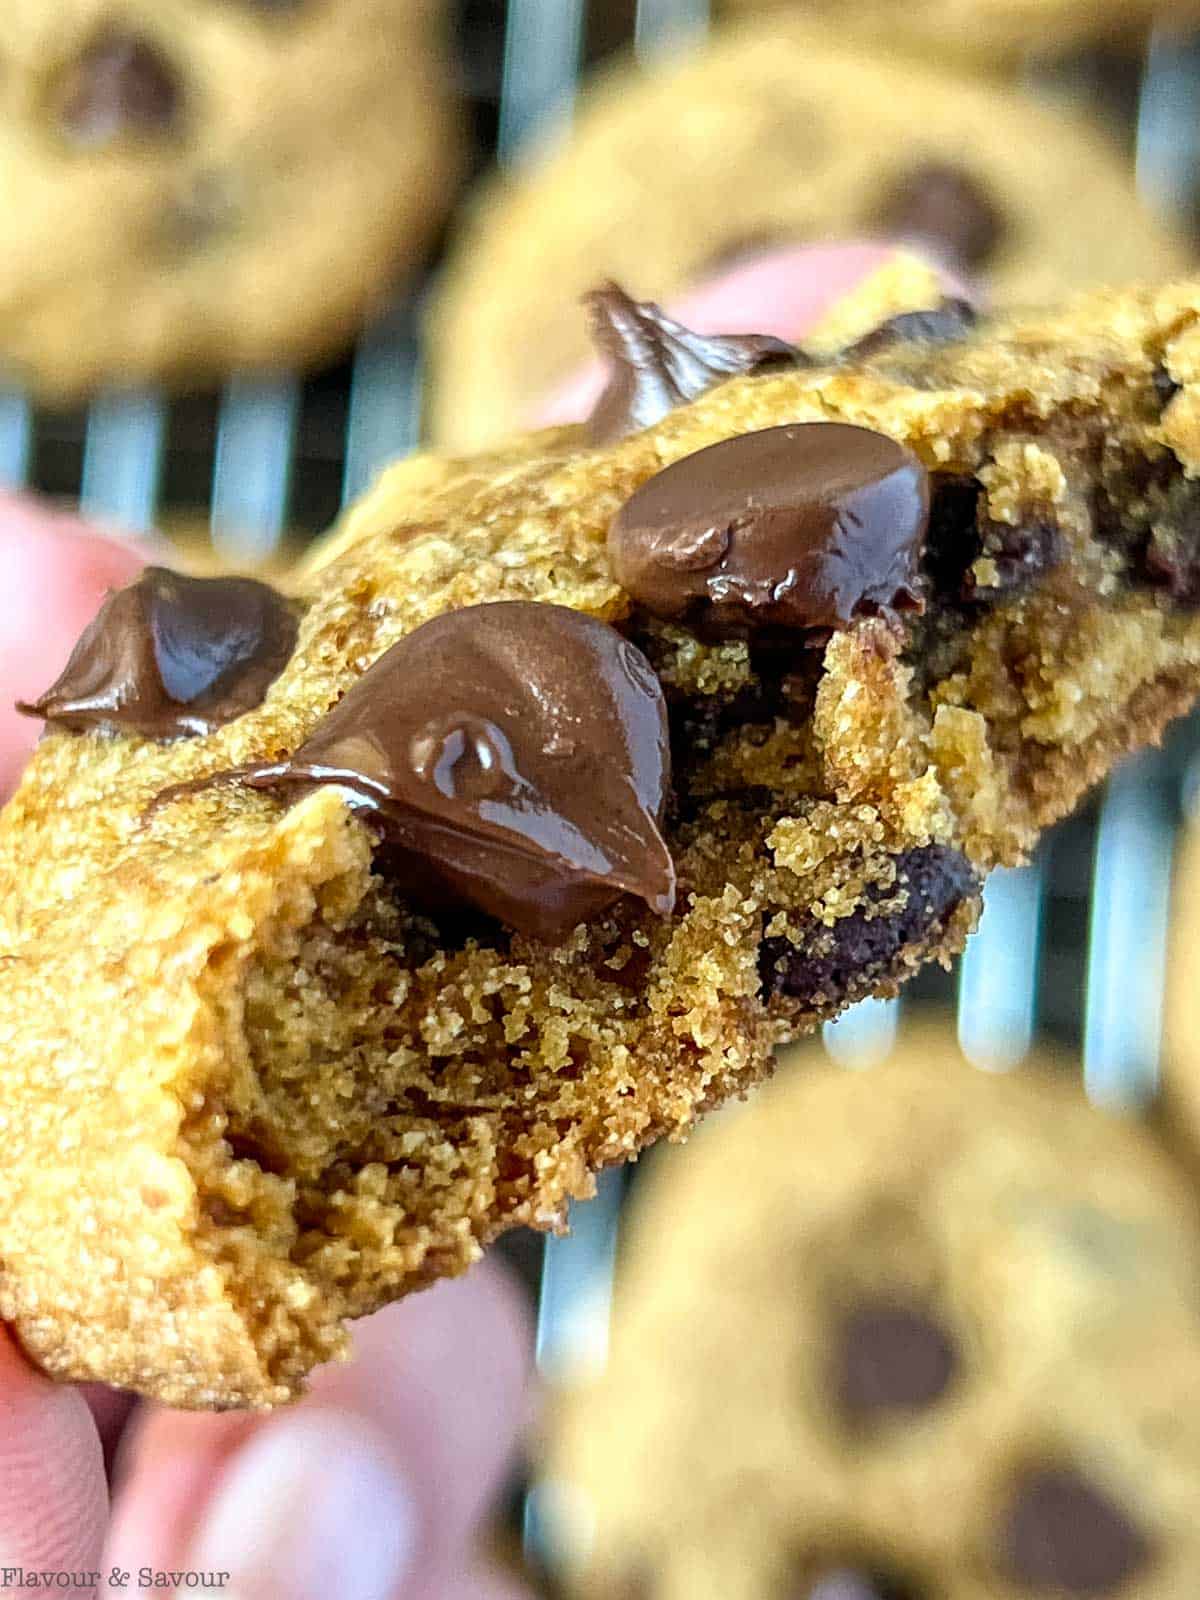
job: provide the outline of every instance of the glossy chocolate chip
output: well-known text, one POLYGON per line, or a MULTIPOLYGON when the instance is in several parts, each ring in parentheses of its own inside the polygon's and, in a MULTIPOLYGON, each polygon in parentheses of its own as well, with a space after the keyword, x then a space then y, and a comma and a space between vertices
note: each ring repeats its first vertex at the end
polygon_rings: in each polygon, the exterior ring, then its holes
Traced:
POLYGON ((836 1389, 843 1412, 859 1421, 871 1420, 883 1412, 923 1410, 939 1400, 953 1381, 958 1365, 957 1348, 947 1331, 929 1315, 908 1306, 885 1302, 859 1305, 845 1317, 837 1333, 836 1389))
POLYGON ((58 87, 58 109, 62 127, 75 144, 100 148, 123 138, 158 138, 174 132, 181 114, 183 98, 181 85, 173 65, 154 43, 138 34, 114 28, 97 37, 67 70, 58 87))
POLYGON ((1001 1532, 1001 1558, 1004 1571, 1031 1592, 1082 1597, 1107 1596, 1125 1592, 1130 1580, 1146 1569, 1151 1559, 1151 1544, 1126 1513, 1098 1488, 1072 1468, 1049 1467, 1030 1470, 1015 1486, 1001 1532))
POLYGON ((884 322, 843 351, 841 359, 849 361, 870 358, 899 343, 917 343, 939 345, 960 342, 975 326, 978 319, 974 307, 966 299, 946 298, 938 307, 898 314, 884 322))
POLYGON ((888 436, 842 423, 808 423, 740 435, 676 461, 640 487, 619 512, 609 529, 608 546, 616 580, 652 614, 722 636, 747 635, 761 629, 817 630, 822 636, 863 616, 919 608, 917 570, 928 518, 928 476, 918 460, 888 436))
POLYGON ((892 236, 929 243, 952 264, 968 271, 983 267, 994 254, 1004 235, 1004 218, 994 199, 968 171, 948 163, 928 162, 899 177, 881 201, 876 220, 880 230, 892 236))
POLYGON ((450 611, 421 626, 386 652, 321 721, 291 758, 174 787, 159 795, 152 809, 217 782, 232 782, 265 789, 336 785, 378 829, 386 849, 379 860, 409 898, 437 907, 467 903, 530 937, 556 941, 627 894, 643 899, 657 914, 668 915, 674 904, 675 867, 660 828, 669 788, 668 729, 663 692, 644 654, 608 625, 579 612, 549 604, 502 602, 450 611))
POLYGON ((885 889, 868 889, 865 896, 870 903, 893 898, 901 888, 908 894, 904 906, 895 912, 870 915, 864 906, 828 927, 812 918, 802 931, 799 946, 784 938, 764 939, 760 953, 760 969, 765 995, 792 998, 807 1007, 836 1004, 888 972, 904 947, 939 938, 956 909, 979 894, 979 877, 963 855, 948 846, 934 845, 905 852, 896 858, 896 883, 885 889))
POLYGON ((610 378, 589 419, 589 432, 596 443, 608 443, 654 424, 678 405, 692 401, 728 377, 773 366, 802 364, 806 359, 796 348, 766 334, 701 336, 670 318, 653 302, 637 302, 613 282, 586 296, 593 341, 610 366, 610 378))
POLYGON ((152 565, 133 585, 110 595, 78 641, 59 679, 36 702, 17 704, 20 711, 76 731, 99 728, 163 739, 207 733, 257 707, 292 655, 297 631, 297 613, 290 602, 267 584, 246 578, 193 578, 152 565))

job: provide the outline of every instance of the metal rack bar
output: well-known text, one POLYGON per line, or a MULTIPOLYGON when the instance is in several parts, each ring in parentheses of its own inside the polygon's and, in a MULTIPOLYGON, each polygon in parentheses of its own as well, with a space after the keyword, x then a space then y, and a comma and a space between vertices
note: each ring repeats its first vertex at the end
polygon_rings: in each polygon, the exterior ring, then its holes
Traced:
POLYGON ((638 0, 635 25, 634 44, 637 55, 648 57, 666 53, 685 45, 706 32, 710 18, 710 0, 638 0))
POLYGON ((82 510, 88 515, 112 520, 137 531, 149 528, 154 520, 165 430, 166 406, 161 394, 150 392, 121 392, 101 397, 92 403, 87 421, 80 501, 82 510))
POLYGON ((405 302, 372 328, 360 340, 355 357, 348 412, 342 496, 344 504, 361 494, 389 462, 415 450, 420 436, 422 375, 418 335, 418 313, 412 302, 405 302))
POLYGON ((497 153, 501 162, 511 161, 533 139, 547 134, 558 123, 569 120, 575 97, 583 32, 584 0, 510 0, 506 33, 501 106, 497 153))
POLYGON ((848 1067, 868 1066, 886 1057, 895 1039, 900 1013, 900 1001, 869 998, 859 1002, 822 1028, 823 1043, 831 1058, 848 1067))
POLYGON ((995 1068, 1013 1065, 1027 1055, 1033 1036, 1037 987, 1043 874, 1039 864, 1015 870, 997 869, 985 885, 983 916, 961 959, 958 995, 958 1037, 965 1055, 979 1065, 995 1068))
POLYGON ((295 439, 295 427, 299 401, 299 387, 295 378, 238 376, 227 385, 220 412, 212 498, 212 536, 215 549, 228 560, 256 562, 269 556, 277 548, 283 531, 295 439))
POLYGON ((1200 168, 1200 36, 1182 39, 1177 32, 1160 28, 1153 33, 1146 56, 1140 92, 1136 139, 1136 175, 1139 189, 1148 203, 1163 213, 1186 217, 1193 213, 1197 196, 1197 173, 1200 168))
POLYGON ((23 394, 9 390, 0 390, 0 485, 11 488, 20 486, 26 481, 32 452, 32 414, 30 404, 23 394))
POLYGON ((1173 820, 1161 792, 1162 757, 1154 751, 1125 764, 1109 781, 1097 835, 1092 883, 1084 1025, 1084 1081, 1090 1098, 1105 1105, 1138 1102, 1153 1094, 1158 1078, 1174 832, 1173 820))

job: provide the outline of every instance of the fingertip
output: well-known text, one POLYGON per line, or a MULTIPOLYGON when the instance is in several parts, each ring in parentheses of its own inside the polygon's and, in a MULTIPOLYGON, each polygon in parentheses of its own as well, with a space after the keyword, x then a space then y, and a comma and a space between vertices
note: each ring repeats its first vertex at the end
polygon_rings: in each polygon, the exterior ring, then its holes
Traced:
POLYGON ((54 1382, 32 1366, 5 1329, 0 1329, 0 1547, 7 1565, 77 1570, 97 1565, 107 1512, 107 1495, 100 1439, 85 1400, 77 1390, 54 1382))
POLYGON ((80 633, 95 614, 108 590, 128 584, 151 556, 134 538, 101 533, 80 519, 41 504, 30 497, 6 493, 0 495, 0 650, 5 693, 0 705, 0 799, 15 785, 22 766, 42 733, 40 722, 16 713, 12 701, 36 699, 58 675, 80 633))

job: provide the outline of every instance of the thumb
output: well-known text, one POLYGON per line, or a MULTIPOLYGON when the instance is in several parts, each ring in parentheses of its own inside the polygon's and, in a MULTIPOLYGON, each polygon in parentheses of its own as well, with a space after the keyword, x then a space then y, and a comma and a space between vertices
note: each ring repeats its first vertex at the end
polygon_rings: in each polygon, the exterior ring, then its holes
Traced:
POLYGON ((0 679, 5 689, 0 704, 0 801, 11 791, 41 730, 40 722, 17 714, 12 704, 17 698, 33 700, 56 678, 83 628, 96 613, 107 590, 129 583, 150 556, 133 543, 110 537, 78 519, 42 506, 29 497, 0 493, 0 679))
POLYGON ((57 1581, 36 1582, 41 1574, 94 1572, 99 1569, 107 1512, 107 1495, 101 1445, 88 1406, 79 1391, 53 1383, 33 1369, 0 1326, 0 1591, 13 1597, 42 1592, 57 1581))

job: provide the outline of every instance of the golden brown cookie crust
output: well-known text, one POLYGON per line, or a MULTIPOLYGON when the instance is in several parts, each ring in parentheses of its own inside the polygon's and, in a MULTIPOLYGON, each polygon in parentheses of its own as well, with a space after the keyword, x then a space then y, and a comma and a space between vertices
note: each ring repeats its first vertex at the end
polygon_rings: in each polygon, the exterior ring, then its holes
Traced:
POLYGON ((981 186, 1003 218, 995 254, 979 269, 998 301, 1034 304, 1084 286, 1160 277, 1185 270, 1194 252, 1141 207, 1128 160, 1090 119, 1039 105, 1002 86, 957 78, 926 64, 872 59, 830 40, 828 31, 777 20, 719 34, 692 57, 664 68, 614 67, 583 100, 569 141, 483 188, 454 245, 433 321, 433 432, 446 449, 478 448, 528 422, 539 399, 589 356, 578 298, 606 276, 643 298, 669 300, 739 246, 852 239, 885 231, 877 213, 896 180, 929 162, 960 168, 981 186))
POLYGON ((1200 1375, 1200 1225, 1193 1186, 1134 1118, 1089 1109, 1078 1087, 1078 1063, 1046 1050, 1010 1074, 989 1074, 965 1064, 946 1022, 905 1020, 893 1057, 870 1070, 835 1068, 811 1045, 785 1054, 775 1080, 750 1102, 714 1117, 685 1152, 655 1155, 624 1216, 610 1355, 604 1372, 566 1392, 551 1419, 543 1473, 569 1520, 563 1525, 568 1592, 586 1597, 625 1594, 638 1577, 662 1600, 761 1599, 806 1589, 821 1568, 866 1567, 891 1577, 900 1593, 986 1600, 1049 1593, 1006 1581, 996 1565, 1007 1488, 1039 1461, 1084 1470, 1153 1545, 1153 1562, 1118 1593, 1170 1600, 1200 1583, 1200 1541, 1191 1509, 1200 1490, 1200 1427, 1185 1397, 1200 1375), (947 1337, 955 1362, 941 1393, 888 1417, 848 1414, 835 1389, 840 1328, 862 1305, 914 1309, 947 1337))
POLYGON ((271 1404, 297 1393, 310 1366, 345 1348, 344 1321, 470 1262, 510 1225, 559 1226, 569 1197, 590 1193, 593 1173, 661 1137, 683 1137, 701 1112, 768 1074, 773 1045, 959 949, 975 917, 977 874, 1020 856, 1118 754, 1152 739, 1200 686, 1200 619, 1166 594, 1142 547, 1190 525, 1188 472, 1200 468, 1200 286, 1187 284, 1085 299, 1063 311, 995 321, 945 347, 894 343, 869 360, 733 380, 610 449, 588 449, 577 429, 540 434, 484 458, 413 460, 389 471, 291 585, 306 609, 296 653, 260 708, 210 735, 166 745, 127 735, 49 733, 0 821, 0 996, 6 1159, 0 1167, 0 1311, 48 1371, 126 1384, 182 1405, 271 1404), (504 599, 554 601, 621 625, 652 656, 676 731, 675 797, 666 830, 682 888, 674 917, 662 921, 628 899, 554 948, 478 923, 429 923, 371 870, 372 834, 331 787, 298 801, 221 787, 144 814, 164 786, 296 750, 328 707, 395 641, 446 609, 504 599), (719 440, 780 423, 843 419, 894 435, 936 472, 928 611, 901 624, 862 619, 811 654, 810 700, 779 703, 779 681, 738 642, 715 646, 641 615, 610 575, 604 532, 622 502, 660 468, 719 440), (991 598, 962 604, 968 574, 991 598))
POLYGON ((310 362, 339 348, 398 279, 420 260, 449 204, 460 165, 461 142, 442 0, 353 0, 274 7, 251 0, 124 0, 118 9, 103 0, 17 1, 6 9, 6 60, 0 100, 0 154, 10 226, 0 254, 0 364, 44 397, 59 401, 84 395, 102 382, 152 379, 195 384, 236 367, 310 362), (60 102, 80 60, 114 34, 152 52, 174 84, 174 103, 162 122, 76 139, 64 130, 60 102))

